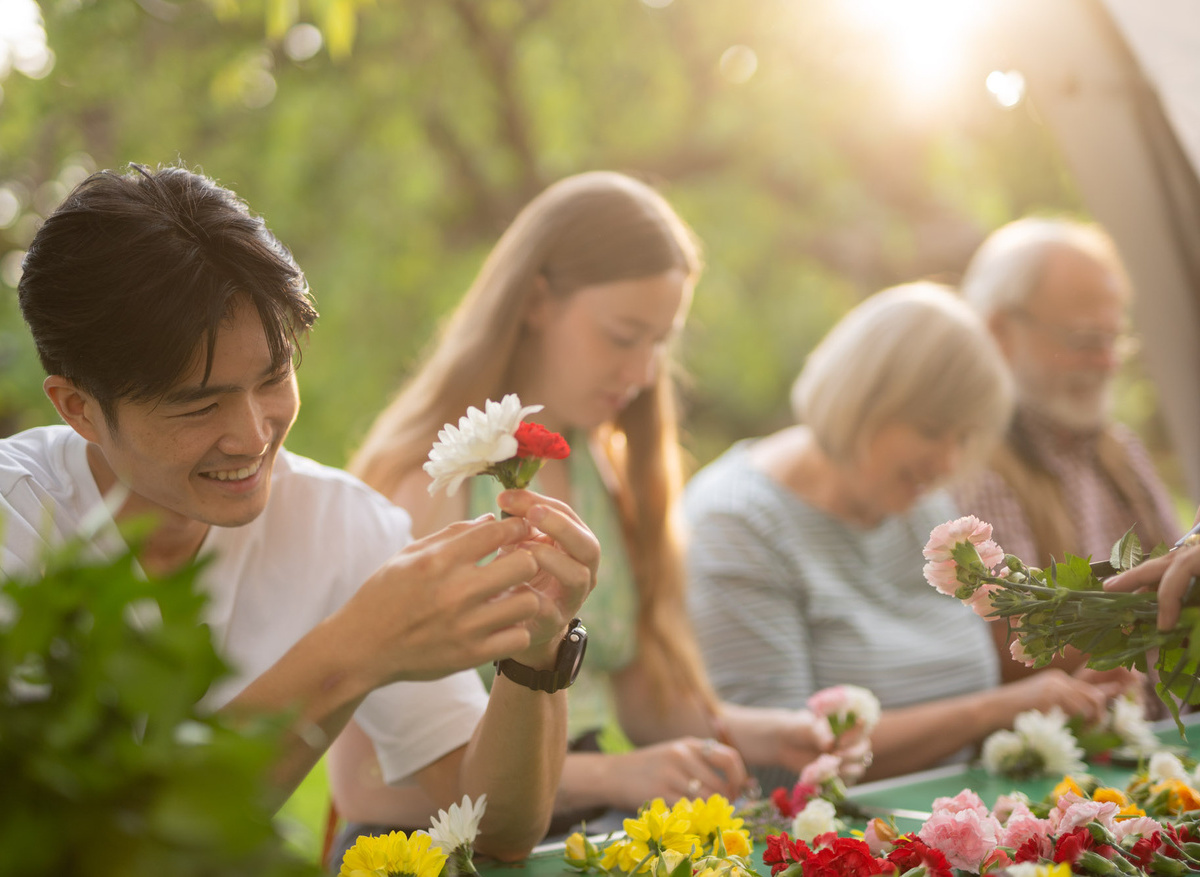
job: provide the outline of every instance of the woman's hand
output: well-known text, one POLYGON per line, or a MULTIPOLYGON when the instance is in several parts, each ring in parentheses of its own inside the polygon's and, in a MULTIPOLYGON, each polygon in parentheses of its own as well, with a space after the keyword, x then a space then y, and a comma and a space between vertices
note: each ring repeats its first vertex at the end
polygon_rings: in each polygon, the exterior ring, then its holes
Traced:
POLYGON ((1008 698, 1012 716, 1027 710, 1049 711, 1056 706, 1060 708, 1068 715, 1080 715, 1089 723, 1098 722, 1106 713, 1109 693, 1105 688, 1072 676, 1059 669, 1047 669, 1019 681, 1008 684, 997 690, 1008 698))
POLYGON ((611 807, 633 812, 652 798, 661 798, 670 805, 680 798, 707 798, 713 794, 719 794, 732 801, 741 795, 747 783, 746 767, 737 751, 714 740, 687 737, 636 749, 630 752, 603 756, 603 773, 607 788, 605 798, 611 807))

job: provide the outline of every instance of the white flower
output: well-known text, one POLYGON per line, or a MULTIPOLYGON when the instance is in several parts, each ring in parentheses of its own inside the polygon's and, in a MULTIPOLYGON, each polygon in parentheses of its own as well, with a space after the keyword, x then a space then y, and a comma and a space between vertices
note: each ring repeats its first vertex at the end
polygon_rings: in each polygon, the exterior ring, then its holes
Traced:
POLYGON ((456 494, 462 482, 467 478, 481 473, 494 463, 506 460, 516 455, 518 447, 515 432, 526 415, 542 410, 542 405, 522 406, 517 394, 508 394, 498 403, 489 399, 485 403, 485 412, 471 405, 456 427, 450 423, 445 424, 430 452, 428 461, 423 467, 433 480, 428 489, 431 495, 444 488, 449 496, 456 494))
POLYGON ((792 837, 810 843, 818 835, 838 829, 836 810, 833 804, 823 798, 813 798, 807 804, 803 810, 795 816, 792 825, 792 837))
POLYGON ((1084 752, 1067 726, 1067 717, 1060 708, 1054 707, 1049 712, 1029 711, 1019 714, 1014 721, 1014 728, 1026 741, 1028 746, 1041 758, 1043 774, 1067 776, 1085 771, 1084 752))
POLYGON ((1155 783, 1170 779, 1177 779, 1187 782, 1189 777, 1179 758, 1170 752, 1156 752, 1151 757, 1148 768, 1148 775, 1150 780, 1155 783))
POLYGON ((991 774, 1005 774, 1019 761, 1026 748, 1026 743, 1020 735, 1010 730, 1001 730, 995 732, 987 737, 982 746, 981 759, 983 767, 991 774))
POLYGON ((439 810, 437 816, 433 818, 430 831, 433 843, 449 855, 461 847, 472 847, 477 836, 479 824, 486 808, 486 794, 482 794, 473 805, 468 795, 464 795, 461 804, 451 804, 449 810, 439 810))
POLYGON ((855 716, 862 727, 865 734, 870 734, 878 724, 881 716, 881 703, 871 690, 860 686, 846 685, 849 713, 855 716))
POLYGON ((1140 755, 1147 755, 1160 749, 1162 745, 1158 737, 1151 729, 1146 721, 1143 706, 1131 697, 1118 697, 1111 702, 1111 729, 1121 738, 1123 745, 1140 755))

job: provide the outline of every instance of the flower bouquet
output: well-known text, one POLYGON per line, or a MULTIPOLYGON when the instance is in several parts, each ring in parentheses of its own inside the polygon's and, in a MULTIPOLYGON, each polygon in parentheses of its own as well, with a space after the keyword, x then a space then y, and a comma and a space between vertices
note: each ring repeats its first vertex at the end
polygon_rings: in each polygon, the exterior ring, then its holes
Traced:
MULTIPOLYGON (((1158 672, 1157 691, 1178 722, 1179 708, 1176 698, 1188 704, 1200 703, 1200 607, 1186 605, 1174 631, 1157 630, 1157 594, 1150 592, 1128 593, 1107 592, 1088 559, 1069 555, 1045 569, 1029 566, 1014 555, 1006 554, 991 538, 991 525, 970 515, 935 527, 924 550, 926 580, 939 591, 958 598, 984 618, 1005 620, 1017 636, 1011 645, 1013 657, 1035 667, 1044 667, 1069 645, 1088 655, 1088 666, 1102 670, 1125 667, 1146 671, 1151 660, 1158 672)), ((1109 562, 1116 573, 1132 568, 1144 560, 1143 549, 1132 530, 1114 545, 1109 562)), ((1155 558, 1168 550, 1160 545, 1144 559, 1155 558)))
POLYGON ((493 476, 507 489, 525 489, 547 459, 565 459, 571 451, 564 438, 539 424, 524 422, 524 418, 543 409, 541 405, 523 406, 517 394, 507 394, 498 402, 486 399, 484 411, 471 405, 456 426, 447 422, 440 431, 423 468, 433 479, 428 488, 431 495, 443 489, 452 497, 466 478, 481 474, 493 476))

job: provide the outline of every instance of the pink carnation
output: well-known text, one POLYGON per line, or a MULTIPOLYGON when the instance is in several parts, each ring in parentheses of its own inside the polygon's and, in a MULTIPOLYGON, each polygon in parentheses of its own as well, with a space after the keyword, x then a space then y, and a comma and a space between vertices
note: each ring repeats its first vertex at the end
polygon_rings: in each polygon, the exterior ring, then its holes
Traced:
POLYGON ((799 782, 806 785, 819 786, 838 776, 841 765, 841 760, 839 756, 827 753, 821 755, 804 767, 799 777, 799 782))
POLYGON ((973 516, 965 516, 937 526, 931 531, 929 540, 923 550, 924 557, 930 561, 938 561, 953 560, 952 549, 961 542, 971 542, 978 545, 990 540, 992 529, 991 525, 973 516))
POLYGON ((975 809, 962 809, 957 811, 939 810, 935 807, 935 811, 918 832, 920 840, 942 852, 953 867, 978 873, 981 865, 995 850, 1000 829, 999 823, 990 815, 982 815, 975 809))
POLYGON ((940 797, 935 799, 932 805, 932 811, 935 815, 941 813, 956 813, 966 811, 973 811, 982 816, 991 816, 990 812, 980 797, 972 789, 963 789, 958 795, 952 797, 940 797))
POLYGON ((1011 795, 1000 795, 992 809, 992 814, 1003 826, 1013 816, 1031 813, 1027 805, 1028 801, 1024 796, 1017 794, 1011 795))
POLYGON ((1019 639, 1015 638, 1009 644, 1010 654, 1014 660, 1022 662, 1028 667, 1034 666, 1035 660, 1027 651, 1019 639))
POLYGON ((926 563, 923 569, 924 576, 928 582, 940 592, 948 596, 955 596, 956 591, 961 585, 957 578, 957 564, 953 559, 942 561, 930 561, 926 563))
POLYGON ((1128 837, 1135 835, 1143 837, 1152 837, 1156 832, 1160 832, 1163 827, 1159 822, 1147 816, 1116 820, 1112 832, 1117 841, 1122 842, 1128 837))
MULTIPOLYGON (((1055 832, 1060 835, 1069 833, 1076 828, 1083 827, 1094 820, 1110 831, 1113 830, 1115 817, 1120 810, 1114 802, 1101 802, 1083 799, 1078 799, 1062 809, 1058 816, 1055 826, 1055 832)), ((1055 820, 1055 812, 1062 808, 1063 800, 1061 798, 1058 805, 1050 815, 1050 819, 1055 820)))
POLYGON ((1017 850, 1030 838, 1045 838, 1048 842, 1051 834, 1051 827, 1049 819, 1040 819, 1036 817, 1026 808, 1022 808, 1024 812, 1014 811, 999 836, 999 845, 1017 850))
POLYGON ((992 615, 994 608, 991 599, 992 593, 1001 590, 999 586, 989 583, 985 583, 979 587, 973 595, 963 602, 976 614, 990 621, 996 620, 996 616, 992 615))
POLYGON ((931 585, 943 593, 953 595, 959 585, 956 575, 957 565, 953 556, 953 549, 960 543, 972 543, 983 565, 990 571, 1003 562, 1004 552, 990 537, 992 530, 991 525, 973 516, 966 516, 937 526, 933 530, 922 552, 927 561, 924 570, 924 576, 931 585))

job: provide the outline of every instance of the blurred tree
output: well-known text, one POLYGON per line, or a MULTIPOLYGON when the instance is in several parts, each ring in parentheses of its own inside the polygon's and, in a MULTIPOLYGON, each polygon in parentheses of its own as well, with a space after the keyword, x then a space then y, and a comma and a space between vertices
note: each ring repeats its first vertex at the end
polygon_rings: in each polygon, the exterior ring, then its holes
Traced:
POLYGON ((305 408, 289 443, 292 449, 338 465, 412 366, 442 317, 466 288, 488 248, 522 204, 545 185, 566 174, 605 166, 639 175, 660 186, 705 241, 707 266, 684 345, 691 449, 702 463, 737 438, 775 428, 787 419, 786 390, 811 346, 848 305, 883 286, 928 275, 953 281, 988 228, 1033 209, 1079 212, 1080 203, 1038 118, 1025 103, 1008 112, 990 102, 982 85, 987 70, 964 67, 921 112, 917 95, 898 93, 881 55, 885 34, 856 27, 836 0, 554 3, 549 0, 446 0, 436 3, 351 0, 57 0, 42 6, 54 68, 40 80, 13 73, 5 81, 0 116, 0 221, 6 190, 20 203, 19 215, 0 231, 0 295, 0 413, 10 428, 44 422, 53 415, 38 393, 39 372, 11 301, 16 259, 43 217, 84 172, 131 162, 186 162, 234 188, 263 215, 305 268, 322 313, 300 372, 305 408))

